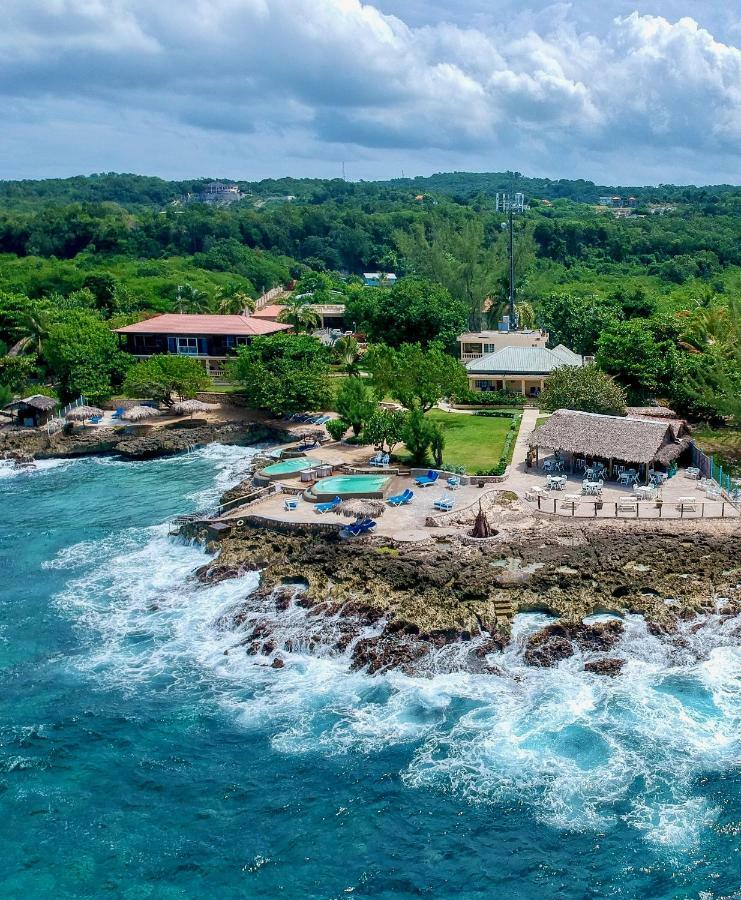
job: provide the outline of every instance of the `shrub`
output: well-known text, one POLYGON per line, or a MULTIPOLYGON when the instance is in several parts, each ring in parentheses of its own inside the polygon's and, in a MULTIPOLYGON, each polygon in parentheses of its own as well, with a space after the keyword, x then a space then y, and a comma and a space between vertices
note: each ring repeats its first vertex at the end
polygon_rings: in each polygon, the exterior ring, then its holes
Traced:
POLYGON ((344 418, 330 419, 325 425, 326 428, 333 440, 338 441, 342 439, 350 426, 344 418))

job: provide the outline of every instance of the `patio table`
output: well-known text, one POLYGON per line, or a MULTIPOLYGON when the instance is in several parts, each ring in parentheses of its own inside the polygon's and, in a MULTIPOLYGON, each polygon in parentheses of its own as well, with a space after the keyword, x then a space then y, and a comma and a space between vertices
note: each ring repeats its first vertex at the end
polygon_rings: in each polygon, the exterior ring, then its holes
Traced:
POLYGON ((554 475, 556 476, 549 476, 547 482, 547 487, 558 490, 562 490, 566 482, 566 476, 554 475))
POLYGON ((585 494, 590 495, 597 495, 601 492, 602 488, 599 482, 593 482, 587 481, 583 483, 583 490, 585 494))
POLYGON ((629 485, 635 482, 636 477, 635 473, 631 474, 627 472, 622 472, 618 478, 618 482, 623 485, 629 485))
POLYGON ((635 493, 638 498, 643 499, 651 499, 654 494, 654 489, 649 486, 641 486, 635 488, 635 493))

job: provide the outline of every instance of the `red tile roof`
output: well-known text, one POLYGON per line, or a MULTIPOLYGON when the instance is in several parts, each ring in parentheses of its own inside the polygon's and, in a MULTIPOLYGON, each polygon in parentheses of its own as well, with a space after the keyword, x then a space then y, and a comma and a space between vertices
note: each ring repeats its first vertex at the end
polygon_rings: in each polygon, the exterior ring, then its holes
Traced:
POLYGON ((285 308, 286 306, 274 304, 272 305, 268 305, 261 309, 254 312, 252 316, 256 318, 272 319, 276 319, 285 308))
POLYGON ((287 330, 292 326, 257 318, 238 315, 165 314, 114 330, 119 333, 126 334, 212 335, 224 335, 249 336, 266 335, 287 330))

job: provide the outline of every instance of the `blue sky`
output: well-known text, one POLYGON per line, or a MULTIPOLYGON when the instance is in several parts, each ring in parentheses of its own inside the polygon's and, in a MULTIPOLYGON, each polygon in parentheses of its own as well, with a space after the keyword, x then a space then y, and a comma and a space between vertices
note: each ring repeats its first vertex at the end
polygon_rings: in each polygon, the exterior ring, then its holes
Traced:
POLYGON ((515 168, 527 174, 587 178, 606 183, 739 181, 741 137, 741 25, 738 2, 662 0, 641 5, 615 0, 523 4, 514 0, 376 0, 375 4, 346 0, 4 0, 0 6, 0 100, 4 113, 0 141, 0 178, 47 177, 106 171, 132 171, 169 177, 222 176, 249 179, 283 175, 337 177, 344 161, 348 178, 380 178, 461 169, 482 171, 515 168))

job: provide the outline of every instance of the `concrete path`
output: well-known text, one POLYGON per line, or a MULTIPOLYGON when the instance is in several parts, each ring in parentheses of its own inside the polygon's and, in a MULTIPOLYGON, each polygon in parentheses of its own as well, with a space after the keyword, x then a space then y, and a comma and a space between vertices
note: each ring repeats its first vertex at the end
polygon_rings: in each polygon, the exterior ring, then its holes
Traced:
POLYGON ((529 447, 529 439, 532 432, 536 425, 537 420, 540 415, 540 410, 532 408, 524 408, 519 432, 515 444, 512 460, 512 473, 516 472, 525 473, 526 471, 525 463, 526 457, 529 447))

